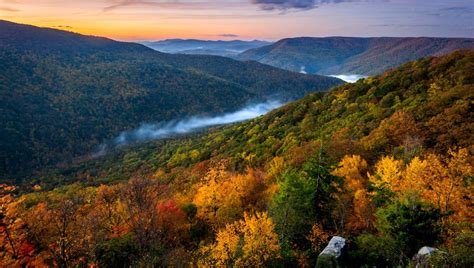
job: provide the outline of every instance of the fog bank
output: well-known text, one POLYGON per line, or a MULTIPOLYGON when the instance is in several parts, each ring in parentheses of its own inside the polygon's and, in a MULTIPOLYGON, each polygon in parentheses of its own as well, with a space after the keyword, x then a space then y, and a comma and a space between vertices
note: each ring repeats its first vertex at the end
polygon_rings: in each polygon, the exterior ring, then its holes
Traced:
POLYGON ((124 131, 114 139, 101 145, 97 152, 92 155, 92 157, 98 157, 107 153, 107 150, 120 146, 138 142, 166 138, 176 135, 190 133, 197 130, 208 127, 244 121, 257 117, 283 105, 283 102, 279 101, 267 101, 267 102, 255 104, 251 104, 239 110, 234 112, 212 117, 195 116, 179 120, 175 120, 163 122, 142 124, 140 127, 130 131, 124 131))
POLYGON ((347 74, 345 75, 330 75, 328 76, 338 78, 344 81, 349 83, 353 83, 360 79, 369 77, 364 75, 351 74, 347 74))

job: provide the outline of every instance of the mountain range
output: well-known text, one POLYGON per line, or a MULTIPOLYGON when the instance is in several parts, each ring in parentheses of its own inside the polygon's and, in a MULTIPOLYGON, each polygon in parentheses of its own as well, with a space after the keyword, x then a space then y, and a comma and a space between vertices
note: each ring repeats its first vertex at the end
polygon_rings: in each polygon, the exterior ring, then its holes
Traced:
POLYGON ((234 57, 247 50, 269 45, 272 43, 270 42, 257 40, 249 41, 235 40, 227 41, 219 40, 215 41, 211 40, 183 39, 165 39, 167 40, 155 41, 149 41, 141 42, 142 44, 158 51, 168 53, 191 54, 199 54, 225 56, 230 57, 234 57))
POLYGON ((331 75, 355 74, 362 75, 373 75, 380 74, 387 70, 398 66, 406 62, 415 60, 422 57, 431 56, 437 56, 447 54, 457 49, 468 49, 474 47, 474 38, 451 38, 411 37, 407 38, 389 37, 366 38, 350 37, 326 37, 322 38, 308 37, 283 39, 270 45, 248 50, 238 55, 237 59, 245 61, 252 60, 295 72, 331 75))

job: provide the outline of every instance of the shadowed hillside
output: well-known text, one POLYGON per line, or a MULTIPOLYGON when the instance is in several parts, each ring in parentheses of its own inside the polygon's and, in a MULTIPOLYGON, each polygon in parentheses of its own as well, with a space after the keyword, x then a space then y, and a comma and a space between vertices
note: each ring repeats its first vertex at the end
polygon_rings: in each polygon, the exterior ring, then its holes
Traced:
POLYGON ((337 79, 293 73, 257 63, 244 63, 225 58, 212 56, 177 56, 160 53, 139 44, 119 42, 104 38, 80 35, 74 33, 0 21, 0 92, 2 101, 0 105, 1 122, 0 173, 1 178, 10 178, 27 174, 45 166, 69 161, 74 157, 94 151, 98 145, 125 130, 133 129, 145 122, 158 122, 193 115, 213 115, 238 110, 250 102, 258 102, 273 98, 284 100, 299 98, 310 92, 326 90, 343 82, 337 79))

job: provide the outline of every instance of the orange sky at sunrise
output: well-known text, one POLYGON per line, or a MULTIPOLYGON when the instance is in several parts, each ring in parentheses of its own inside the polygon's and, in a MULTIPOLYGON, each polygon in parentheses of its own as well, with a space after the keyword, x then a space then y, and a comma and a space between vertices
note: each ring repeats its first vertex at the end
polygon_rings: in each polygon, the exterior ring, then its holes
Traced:
POLYGON ((366 1, 296 0, 281 1, 261 0, 233 0, 225 1, 191 0, 182 1, 172 0, 95 0, 73 1, 47 0, 0 0, 0 19, 39 26, 56 28, 86 34, 104 36, 121 40, 154 40, 170 38, 233 39, 258 39, 275 40, 286 37, 305 36, 425 36, 472 37, 474 32, 472 20, 474 1, 465 1, 379 0, 366 1))

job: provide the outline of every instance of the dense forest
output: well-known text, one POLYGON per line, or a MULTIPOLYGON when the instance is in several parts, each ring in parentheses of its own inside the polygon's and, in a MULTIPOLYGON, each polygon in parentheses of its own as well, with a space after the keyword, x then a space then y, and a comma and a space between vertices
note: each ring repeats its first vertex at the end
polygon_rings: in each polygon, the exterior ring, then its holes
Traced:
POLYGON ((309 73, 315 73, 331 75, 349 74, 370 75, 378 75, 391 68, 396 67, 404 63, 428 56, 438 56, 447 54, 457 49, 469 49, 474 48, 474 38, 435 38, 421 37, 417 38, 407 37, 383 37, 369 38, 347 37, 326 37, 322 38, 308 37, 285 38, 273 44, 248 50, 238 55, 239 60, 254 60, 277 67, 297 72, 303 71, 309 73))
POLYGON ((74 33, 0 21, 0 157, 0 178, 8 181, 30 177, 33 171, 48 166, 66 163, 77 157, 92 153, 103 142, 116 136, 125 130, 133 129, 143 123, 158 122, 186 117, 192 115, 213 115, 238 110, 249 103, 273 99, 285 101, 302 97, 310 92, 326 90, 343 82, 338 79, 320 76, 303 75, 282 70, 255 62, 241 62, 217 56, 200 56, 163 54, 138 44, 119 42, 104 38, 80 35, 74 33))
POLYGON ((437 248, 426 262, 435 267, 472 267, 474 263, 473 167, 474 93, 474 51, 457 51, 444 57, 430 57, 411 62, 380 75, 337 87, 326 93, 314 93, 258 118, 242 123, 216 128, 194 135, 118 149, 100 159, 77 163, 48 173, 23 185, 1 185, 1 266, 41 265, 74 266, 97 265, 101 267, 158 266, 233 266, 237 267, 286 266, 396 267, 414 265, 418 260, 413 258, 422 246, 437 248), (347 245, 341 257, 319 254, 333 236, 345 237, 347 245))

